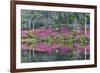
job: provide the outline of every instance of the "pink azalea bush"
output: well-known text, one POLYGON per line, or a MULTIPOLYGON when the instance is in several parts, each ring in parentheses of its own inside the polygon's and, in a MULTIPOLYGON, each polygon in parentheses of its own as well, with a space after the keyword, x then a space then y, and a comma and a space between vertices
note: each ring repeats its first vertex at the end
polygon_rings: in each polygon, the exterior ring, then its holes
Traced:
POLYGON ((28 41, 25 43, 24 44, 22 40, 21 48, 24 49, 32 49, 37 51, 48 52, 46 53, 51 54, 57 50, 60 52, 58 53, 65 54, 66 54, 70 52, 71 50, 73 54, 73 51, 81 52, 84 53, 84 50, 90 50, 89 40, 88 42, 87 38, 88 40, 90 36, 90 32, 88 30, 86 34, 84 34, 84 30, 80 28, 80 29, 77 30, 81 32, 79 32, 70 30, 68 27, 61 27, 59 30, 59 31, 52 29, 54 28, 49 27, 47 28, 40 28, 29 30, 23 30, 21 31, 21 35, 22 39, 34 39, 38 41, 34 41, 34 43, 28 41), (30 33, 35 37, 31 38, 29 36, 30 33), (35 45, 31 47, 32 48, 28 47, 31 45, 35 45), (49 38, 45 38, 47 37, 49 36, 49 38), (68 45, 69 43, 70 45, 70 46, 68 45), (25 37, 27 38, 24 38, 25 37), (31 44, 28 44, 29 43, 31 44))

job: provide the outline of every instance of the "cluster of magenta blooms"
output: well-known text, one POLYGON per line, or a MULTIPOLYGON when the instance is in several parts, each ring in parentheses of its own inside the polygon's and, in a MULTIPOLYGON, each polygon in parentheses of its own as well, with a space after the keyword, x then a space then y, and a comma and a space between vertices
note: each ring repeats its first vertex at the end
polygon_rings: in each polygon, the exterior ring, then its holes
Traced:
POLYGON ((88 29, 85 35, 85 29, 81 27, 77 28, 79 29, 73 29, 75 28, 72 29, 67 26, 63 26, 65 27, 56 28, 48 27, 44 28, 44 27, 39 28, 30 30, 22 30, 21 33, 21 49, 27 49, 36 51, 45 52, 49 54, 53 54, 51 53, 56 52, 62 54, 68 54, 66 53, 71 52, 74 53, 72 52, 81 53, 79 52, 85 53, 85 49, 86 51, 89 50, 90 50, 90 42, 89 44, 90 38, 90 32, 88 29))

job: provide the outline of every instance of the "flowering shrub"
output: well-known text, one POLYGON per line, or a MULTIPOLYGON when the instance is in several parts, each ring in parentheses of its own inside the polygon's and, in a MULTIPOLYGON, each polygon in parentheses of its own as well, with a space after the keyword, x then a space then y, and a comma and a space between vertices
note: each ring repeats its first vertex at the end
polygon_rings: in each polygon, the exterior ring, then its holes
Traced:
POLYGON ((58 53, 60 58, 60 56, 63 57, 60 55, 64 55, 66 56, 62 58, 64 59, 68 59, 67 55, 68 57, 69 55, 72 56, 68 58, 71 59, 83 59, 84 56, 80 58, 80 53, 84 53, 82 54, 85 55, 85 50, 88 51, 90 50, 89 39, 89 35, 90 37, 89 29, 86 34, 84 34, 81 28, 73 31, 67 27, 62 27, 58 30, 55 30, 55 28, 49 27, 47 28, 41 28, 30 30, 22 30, 21 41, 22 45, 21 46, 22 49, 28 49, 40 52, 48 53, 48 55, 53 55, 53 53, 57 53, 54 55, 58 56, 58 53), (77 32, 77 30, 79 31, 81 32, 77 32))

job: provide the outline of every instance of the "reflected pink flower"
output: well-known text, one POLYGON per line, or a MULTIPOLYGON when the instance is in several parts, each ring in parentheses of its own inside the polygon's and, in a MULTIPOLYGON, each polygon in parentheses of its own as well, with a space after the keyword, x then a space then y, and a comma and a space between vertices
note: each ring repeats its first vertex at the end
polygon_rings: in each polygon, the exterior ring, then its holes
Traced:
POLYGON ((90 32, 87 32, 85 36, 88 38, 90 38, 90 32))
POLYGON ((45 49, 49 47, 47 43, 38 43, 36 47, 41 49, 45 49))
POLYGON ((53 49, 59 48, 61 46, 57 44, 52 44, 51 47, 53 49))
POLYGON ((28 49, 27 44, 21 44, 21 49, 28 49))
POLYGON ((81 48, 80 43, 74 43, 74 45, 75 47, 80 48, 80 46, 81 48))
POLYGON ((90 44, 87 44, 87 46, 86 44, 84 48, 89 49, 90 49, 90 44))
POLYGON ((39 51, 44 51, 49 53, 50 54, 52 50, 47 43, 38 43, 36 46, 37 49, 39 49, 39 51))
POLYGON ((60 50, 61 54, 65 54, 69 52, 70 48, 69 50, 69 47, 62 47, 60 50))

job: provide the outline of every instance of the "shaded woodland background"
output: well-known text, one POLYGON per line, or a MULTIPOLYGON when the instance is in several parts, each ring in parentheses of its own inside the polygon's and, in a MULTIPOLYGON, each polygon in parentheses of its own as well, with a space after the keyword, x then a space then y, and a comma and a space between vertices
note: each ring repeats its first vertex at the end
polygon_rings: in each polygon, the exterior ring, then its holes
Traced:
POLYGON ((21 13, 21 23, 22 29, 32 29, 33 28, 33 24, 34 24, 34 28, 36 28, 44 26, 50 26, 48 25, 52 26, 56 26, 55 27, 62 25, 62 24, 66 24, 70 26, 73 26, 73 24, 79 24, 83 26, 84 26, 85 23, 89 25, 90 23, 90 14, 89 13, 85 13, 71 12, 63 12, 49 11, 41 11, 35 10, 37 11, 33 10, 22 10, 21 13))

